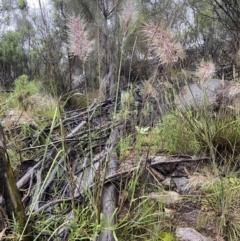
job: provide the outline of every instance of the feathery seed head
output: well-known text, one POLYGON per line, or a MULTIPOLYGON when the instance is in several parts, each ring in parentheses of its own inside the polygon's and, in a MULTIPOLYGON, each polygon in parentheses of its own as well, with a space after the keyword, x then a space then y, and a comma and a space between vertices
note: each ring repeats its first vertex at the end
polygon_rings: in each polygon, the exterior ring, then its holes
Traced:
POLYGON ((215 73, 215 64, 211 61, 206 61, 202 60, 200 64, 195 73, 195 75, 199 78, 201 79, 199 80, 203 80, 205 81, 210 79, 215 73))
POLYGON ((68 35, 69 49, 72 54, 75 55, 79 56, 80 59, 85 63, 90 54, 93 49, 94 41, 89 39, 89 34, 85 27, 87 27, 85 21, 78 17, 70 16, 69 19, 68 24, 69 30, 68 35))
POLYGON ((176 42, 170 32, 163 28, 159 26, 157 26, 153 24, 146 24, 143 30, 143 32, 147 39, 147 41, 159 59, 162 64, 170 64, 178 61, 179 58, 182 59, 185 57, 185 53, 183 48, 181 44, 176 42))
POLYGON ((123 32, 123 36, 124 40, 125 41, 130 33, 130 27, 135 23, 136 19, 136 8, 134 0, 127 0, 124 5, 120 17, 120 23, 122 27, 123 32))
POLYGON ((127 0, 124 6, 123 10, 121 14, 121 24, 126 27, 128 27, 134 22, 135 14, 135 5, 133 0, 127 0))

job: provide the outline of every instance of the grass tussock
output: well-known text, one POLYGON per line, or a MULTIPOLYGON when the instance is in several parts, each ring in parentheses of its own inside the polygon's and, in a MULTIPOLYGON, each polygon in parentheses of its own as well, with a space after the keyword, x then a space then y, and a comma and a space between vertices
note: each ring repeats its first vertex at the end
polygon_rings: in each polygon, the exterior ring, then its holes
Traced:
POLYGON ((233 173, 227 177, 222 178, 217 182, 215 182, 211 185, 203 186, 202 188, 204 195, 202 202, 207 209, 210 215, 209 214, 208 220, 212 220, 212 222, 216 227, 218 234, 224 237, 229 241, 240 240, 240 220, 239 216, 240 206, 240 184, 239 173, 233 173))

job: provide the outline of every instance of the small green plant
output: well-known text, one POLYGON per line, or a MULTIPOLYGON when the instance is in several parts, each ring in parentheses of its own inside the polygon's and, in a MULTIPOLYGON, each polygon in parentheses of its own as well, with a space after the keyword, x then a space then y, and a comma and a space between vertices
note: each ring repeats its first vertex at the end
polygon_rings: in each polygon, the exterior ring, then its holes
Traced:
POLYGON ((14 115, 14 118, 18 119, 18 123, 27 123, 31 120, 40 125, 44 124, 43 118, 51 118, 54 116, 54 112, 57 105, 57 101, 55 100, 48 94, 43 91, 39 82, 33 81, 29 81, 27 75, 22 75, 14 81, 14 85, 12 93, 7 93, 2 96, 0 101, 1 103, 0 107, 3 117, 5 117, 7 112, 12 111, 14 115))
POLYGON ((15 218, 12 218, 14 219, 9 221, 11 229, 11 234, 7 236, 8 238, 6 239, 13 240, 19 240, 20 236, 20 229, 19 224, 15 218))
POLYGON ((131 156, 131 148, 130 148, 132 144, 132 137, 130 136, 126 136, 128 137, 121 137, 118 144, 119 156, 120 160, 124 160, 131 156))
POLYGON ((14 87, 11 96, 8 101, 8 106, 13 108, 14 107, 26 108, 25 102, 24 101, 30 96, 37 93, 38 91, 38 87, 34 81, 28 81, 28 76, 24 75, 22 75, 14 81, 14 87))
POLYGON ((99 224, 97 221, 94 213, 91 209, 89 205, 85 207, 82 205, 75 210, 75 217, 71 222, 71 231, 68 240, 72 241, 78 239, 84 240, 83 239, 91 240, 95 238, 101 230, 103 226, 104 222, 104 219, 102 215, 100 219, 101 221, 99 224))
POLYGON ((126 119, 136 119, 137 109, 136 111, 137 107, 134 99, 133 92, 133 86, 131 86, 128 91, 124 92, 121 93, 121 108, 115 116, 114 114, 115 119, 119 120, 126 119))

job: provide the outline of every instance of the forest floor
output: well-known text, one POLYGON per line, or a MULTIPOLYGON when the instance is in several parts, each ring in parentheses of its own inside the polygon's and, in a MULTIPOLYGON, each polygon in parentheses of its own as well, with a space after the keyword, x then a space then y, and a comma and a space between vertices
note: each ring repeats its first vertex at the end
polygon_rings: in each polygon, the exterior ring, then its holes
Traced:
MULTIPOLYGON (((201 115, 191 112, 186 113, 180 110, 171 110, 152 126, 144 126, 136 125, 131 104, 132 100, 128 95, 125 99, 126 103, 118 106, 118 114, 114 116, 115 102, 110 99, 98 103, 93 101, 87 107, 64 111, 61 105, 47 94, 37 93, 36 87, 25 83, 25 91, 21 82, 11 94, 7 94, 1 98, 2 123, 6 136, 9 157, 16 175, 17 183, 36 240, 104 240, 104 235, 110 235, 111 240, 207 240, 240 240, 240 222, 238 212, 240 208, 240 180, 238 158, 239 158, 240 120, 239 116, 232 113, 214 113, 206 109, 201 111, 201 115), (188 238, 180 237, 180 228, 188 238), (108 207, 113 207, 112 213, 106 212, 108 207), (106 202, 111 196, 111 205, 106 202), (113 164, 112 171, 107 167, 113 164), (191 232, 184 228, 192 228, 191 232)), ((19 236, 16 223, 11 221, 1 227, 2 236, 16 241, 19 236), (9 231, 4 231, 7 226, 9 231)))

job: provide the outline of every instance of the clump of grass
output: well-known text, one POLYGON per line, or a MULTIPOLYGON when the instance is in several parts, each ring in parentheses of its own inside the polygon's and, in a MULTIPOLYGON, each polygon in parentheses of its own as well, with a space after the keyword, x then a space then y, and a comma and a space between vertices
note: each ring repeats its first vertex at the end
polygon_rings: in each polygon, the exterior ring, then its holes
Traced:
POLYGON ((238 117, 232 114, 225 111, 226 110, 220 110, 217 114, 206 108, 200 109, 200 108, 196 111, 180 111, 182 118, 180 120, 185 122, 187 128, 195 133, 196 139, 201 145, 202 150, 206 150, 211 157, 214 162, 220 158, 220 161, 226 163, 227 157, 235 157, 239 154, 240 148, 238 141, 240 137, 239 129, 240 127, 238 117))
POLYGON ((145 135, 138 135, 139 141, 137 138, 136 143, 141 146, 150 145, 150 149, 152 154, 163 151, 171 153, 186 153, 196 155, 204 154, 211 155, 213 160, 218 160, 222 163, 229 164, 228 160, 231 160, 233 165, 234 157, 238 156, 240 152, 240 146, 239 142, 240 136, 240 117, 234 115, 223 110, 218 113, 214 113, 206 108, 198 111, 190 110, 176 110, 164 116, 162 120, 145 135))
POLYGON ((203 186, 202 189, 204 193, 204 197, 202 201, 204 205, 208 207, 208 209, 212 210, 211 214, 208 218, 208 222, 209 221, 215 222, 216 228, 221 236, 226 238, 230 241, 240 240, 240 219, 239 215, 240 207, 240 183, 239 174, 234 173, 230 175, 211 185, 203 186))
POLYGON ((119 156, 120 161, 126 160, 130 158, 132 158, 132 154, 133 152, 135 156, 135 151, 133 147, 133 136, 129 135, 126 137, 121 137, 118 144, 119 156))
POLYGON ((104 218, 101 214, 100 221, 100 223, 97 222, 96 217, 94 212, 89 205, 84 207, 84 205, 80 205, 75 211, 76 217, 72 220, 71 225, 71 231, 68 240, 75 240, 80 238, 82 240, 91 240, 95 238, 101 230, 103 227, 104 222, 104 218))
MULTIPOLYGON (((39 92, 37 93, 32 95, 28 97, 25 101, 28 108, 27 107, 27 112, 32 113, 32 115, 38 117, 42 117, 41 119, 45 117, 48 118, 53 118, 54 114, 58 104, 58 101, 48 94, 43 92, 39 92)), ((40 123, 43 120, 38 121, 38 118, 36 118, 36 122, 40 123)))
POLYGON ((135 170, 123 189, 123 193, 127 193, 125 200, 125 204, 120 207, 124 207, 119 210, 118 216, 118 222, 116 226, 116 232, 120 240, 136 240, 140 239, 145 240, 165 240, 166 236, 171 236, 171 223, 168 222, 165 216, 164 209, 164 205, 161 200, 154 200, 150 198, 149 192, 153 191, 157 193, 162 192, 162 188, 155 184, 154 178, 143 168, 140 161, 137 165, 137 169, 135 170), (170 235, 165 235, 167 233, 170 235))
POLYGON ((136 107, 138 106, 135 106, 135 102, 133 94, 133 88, 131 87, 128 91, 124 92, 121 93, 121 108, 120 110, 115 117, 117 119, 125 119, 132 118, 135 112, 134 107, 136 107))
POLYGON ((197 136, 193 129, 191 129, 186 120, 185 121, 180 112, 176 111, 164 116, 162 121, 157 125, 153 128, 149 134, 153 140, 153 146, 155 146, 155 152, 163 151, 171 153, 182 153, 197 154, 201 149, 201 144, 197 137, 197 136))
POLYGON ((163 209, 163 204, 161 201, 151 200, 148 193, 153 190, 157 192, 162 191, 161 187, 155 184, 151 181, 153 177, 143 168, 141 160, 142 152, 149 152, 148 147, 151 146, 152 141, 150 135, 149 128, 140 127, 136 127, 135 143, 132 143, 132 135, 122 138, 119 144, 121 156, 121 160, 125 159, 130 160, 131 163, 126 163, 125 167, 130 169, 133 165, 136 166, 136 170, 128 178, 127 182, 120 183, 120 191, 118 215, 117 222, 114 228, 117 239, 122 241, 127 240, 174 240, 174 236, 172 235, 171 224, 167 222, 163 209), (146 144, 147 147, 144 151, 144 146, 146 144), (132 145, 131 149, 128 148, 132 145), (133 159, 137 157, 137 160, 133 159))
MULTIPOLYGON (((184 119, 180 112, 175 111, 164 116, 161 122, 151 128, 147 127, 140 127, 136 126, 137 129, 135 130, 133 135, 123 138, 120 143, 120 151, 122 154, 122 156, 128 156, 130 151, 128 151, 130 141, 133 150, 140 155, 145 151, 152 155, 163 152, 174 153, 186 153, 194 155, 207 150, 206 146, 198 136, 198 133, 196 133, 197 127, 194 129, 188 121, 184 119), (134 135, 134 144, 132 141, 134 135)), ((186 113, 190 118, 192 114, 191 112, 186 113)))
POLYGON ((168 240, 173 240, 173 236, 171 233, 171 228, 167 224, 164 218, 164 214, 161 203, 157 204, 153 201, 152 201, 147 198, 137 201, 134 204, 134 208, 130 210, 124 215, 119 218, 116 227, 116 234, 119 241, 132 240, 166 240, 166 236, 172 238, 168 240))

